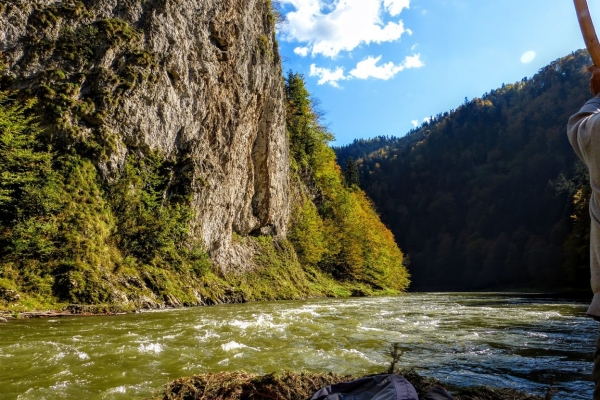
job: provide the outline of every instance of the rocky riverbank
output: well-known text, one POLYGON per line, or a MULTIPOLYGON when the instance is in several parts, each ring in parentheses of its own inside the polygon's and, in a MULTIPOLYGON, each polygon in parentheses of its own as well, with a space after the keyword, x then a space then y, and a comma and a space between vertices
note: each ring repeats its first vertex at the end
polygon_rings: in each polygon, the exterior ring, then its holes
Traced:
MULTIPOLYGON (((360 377, 351 375, 323 374, 304 372, 286 372, 278 374, 257 375, 240 372, 221 372, 204 374, 178 379, 168 383, 165 387, 164 391, 153 396, 152 400, 171 400, 218 399, 227 400, 250 399, 295 400, 305 400, 309 398, 319 389, 328 385, 354 380, 360 377)), ((552 388, 548 389, 545 396, 534 395, 507 388, 494 388, 485 386, 469 387, 459 387, 448 384, 443 384, 438 380, 420 375, 413 369, 396 371, 413 384, 420 397, 437 385, 445 387, 453 396, 457 400, 547 400, 552 398, 552 388)))

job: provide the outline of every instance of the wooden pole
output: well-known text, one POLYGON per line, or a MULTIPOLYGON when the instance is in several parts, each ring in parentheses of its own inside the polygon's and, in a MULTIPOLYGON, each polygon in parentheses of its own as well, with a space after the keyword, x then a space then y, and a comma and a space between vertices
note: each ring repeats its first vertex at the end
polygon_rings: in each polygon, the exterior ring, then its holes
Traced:
POLYGON ((575 7, 577 14, 579 23, 587 49, 595 66, 600 67, 600 44, 598 40, 587 4, 587 0, 574 0, 575 7))

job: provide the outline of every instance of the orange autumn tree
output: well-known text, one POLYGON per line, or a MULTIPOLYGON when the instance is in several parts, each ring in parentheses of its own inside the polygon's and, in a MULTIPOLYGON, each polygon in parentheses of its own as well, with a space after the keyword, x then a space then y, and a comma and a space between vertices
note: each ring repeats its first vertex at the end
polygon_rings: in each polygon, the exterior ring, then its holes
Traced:
POLYGON ((290 238, 302 264, 315 266, 337 279, 364 283, 373 288, 393 292, 405 290, 409 284, 409 275, 403 264, 403 254, 397 245, 391 232, 383 225, 368 198, 356 185, 347 185, 334 153, 327 143, 334 138, 320 123, 320 113, 316 109, 304 84, 303 75, 290 72, 286 78, 287 116, 287 126, 290 142, 291 164, 295 193, 298 198, 293 214, 290 238))

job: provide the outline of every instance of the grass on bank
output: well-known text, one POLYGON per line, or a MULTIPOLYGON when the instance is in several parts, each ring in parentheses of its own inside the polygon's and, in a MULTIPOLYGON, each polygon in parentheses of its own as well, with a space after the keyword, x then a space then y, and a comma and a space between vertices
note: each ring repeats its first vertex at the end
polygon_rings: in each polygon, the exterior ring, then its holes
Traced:
MULTIPOLYGON (((375 289, 367 283, 352 281, 340 281, 316 267, 301 265, 291 243, 286 240, 277 240, 267 236, 255 238, 245 238, 241 240, 252 241, 258 247, 254 262, 258 268, 243 274, 230 274, 220 275, 208 269, 199 273, 187 271, 165 269, 158 266, 148 265, 137 268, 122 266, 113 270, 105 270, 99 278, 100 291, 123 293, 133 300, 129 302, 100 302, 84 305, 75 301, 65 301, 53 296, 50 285, 47 291, 27 293, 19 290, 20 300, 9 302, 0 299, 0 310, 12 314, 33 311, 69 311, 75 313, 109 313, 126 312, 142 308, 150 308, 213 305, 228 303, 240 303, 252 301, 297 300, 312 298, 388 295, 399 294, 397 290, 386 288, 375 289)), ((0 284, 8 288, 19 289, 14 281, 4 279, 0 284)))

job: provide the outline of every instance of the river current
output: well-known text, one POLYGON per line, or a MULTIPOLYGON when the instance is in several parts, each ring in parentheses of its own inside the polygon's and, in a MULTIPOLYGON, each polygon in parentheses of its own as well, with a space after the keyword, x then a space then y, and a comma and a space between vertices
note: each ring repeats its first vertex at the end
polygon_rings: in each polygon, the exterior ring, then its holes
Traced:
POLYGON ((270 302, 195 308, 114 316, 18 320, 0 324, 0 399, 126 399, 147 397, 158 391, 169 380, 198 373, 241 370, 259 374, 285 370, 362 374, 383 372, 391 360, 385 352, 390 343, 399 343, 403 351, 400 367, 414 367, 419 373, 460 385, 486 385, 515 388, 543 395, 550 384, 560 391, 553 399, 591 399, 592 385, 589 380, 595 339, 599 324, 584 316, 586 305, 582 303, 525 295, 459 293, 415 294, 386 297, 270 302))

